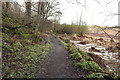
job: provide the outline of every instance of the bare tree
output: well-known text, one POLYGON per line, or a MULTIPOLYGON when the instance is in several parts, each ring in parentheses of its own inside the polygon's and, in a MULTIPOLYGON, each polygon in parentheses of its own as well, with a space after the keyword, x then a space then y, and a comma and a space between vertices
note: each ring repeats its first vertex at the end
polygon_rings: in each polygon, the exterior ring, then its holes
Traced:
POLYGON ((37 23, 36 29, 35 29, 37 31, 40 30, 42 32, 42 31, 44 28, 47 28, 47 26, 49 26, 52 22, 50 20, 48 20, 48 18, 52 17, 53 19, 55 15, 60 15, 61 13, 60 10, 57 7, 59 5, 59 3, 55 1, 48 1, 48 2, 38 2, 38 12, 37 12, 37 21, 39 22, 37 23), (48 25, 46 25, 47 23, 48 25), (45 25, 46 25, 46 26, 45 25), (44 27, 43 27, 44 26, 44 27))
POLYGON ((28 24, 32 25, 35 30, 35 31, 39 31, 41 32, 45 29, 49 28, 54 20, 54 22, 57 22, 57 19, 58 21, 61 14, 61 12, 59 8, 58 7, 59 3, 56 1, 51 0, 53 1, 51 1, 41 2, 41 0, 38 2, 32 2, 32 0, 23 0, 26 2, 24 2, 21 4, 20 4, 17 2, 4 2, 2 6, 3 10, 3 11, 5 14, 9 14, 11 18, 13 18, 17 20, 19 22, 25 25, 28 24))
POLYGON ((26 8, 25 13, 25 23, 29 23, 31 18, 31 0, 26 0, 25 5, 25 10, 26 8))
POLYGON ((38 2, 38 7, 37 16, 38 24, 36 26, 35 31, 39 31, 38 30, 40 26, 41 14, 42 2, 38 2))
POLYGON ((26 10, 26 12, 25 13, 28 18, 32 17, 31 16, 31 0, 26 0, 25 4, 26 10), (28 3, 28 1, 29 1, 29 2, 28 3))
POLYGON ((10 6, 10 2, 2 2, 2 11, 4 14, 8 14, 10 6))

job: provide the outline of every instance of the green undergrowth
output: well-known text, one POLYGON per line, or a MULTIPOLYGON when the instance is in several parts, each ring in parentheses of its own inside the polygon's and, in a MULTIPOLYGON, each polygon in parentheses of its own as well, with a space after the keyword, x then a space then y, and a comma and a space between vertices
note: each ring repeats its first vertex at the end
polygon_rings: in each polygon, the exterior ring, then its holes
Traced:
POLYGON ((74 60, 75 60, 75 65, 81 69, 87 72, 89 71, 90 72, 102 72, 102 70, 100 66, 96 63, 95 63, 91 57, 85 52, 77 49, 78 48, 72 48, 70 51, 71 55, 70 53, 70 58, 74 60))
POLYGON ((5 44, 7 45, 3 44, 3 77, 5 77, 10 78, 8 77, 17 78, 29 78, 34 77, 36 64, 37 63, 41 62, 43 59, 44 61, 44 59, 48 53, 50 47, 50 43, 49 42, 46 44, 40 45, 36 44, 29 46, 25 46, 24 48, 20 42, 17 42, 12 44, 14 45, 13 47, 7 44, 5 44), (4 52, 7 50, 9 52, 4 52))
POLYGON ((94 74, 90 74, 86 77, 89 78, 96 78, 94 79, 99 78, 102 80, 109 80, 111 78, 108 74, 102 73, 92 73, 94 74))
POLYGON ((66 43, 62 40, 61 40, 58 38, 60 41, 64 46, 64 47, 68 45, 67 43, 66 43))
POLYGON ((99 66, 98 64, 97 64, 93 61, 86 61, 82 62, 79 62, 75 65, 77 66, 81 69, 85 70, 86 71, 98 72, 102 72, 102 70, 99 66))
POLYGON ((105 73, 101 67, 90 57, 88 53, 85 52, 80 50, 72 45, 73 44, 68 43, 64 43, 66 42, 64 41, 60 39, 59 39, 64 46, 65 46, 66 50, 70 53, 69 57, 73 60, 73 64, 80 70, 78 71, 84 71, 86 75, 85 74, 86 78, 99 78, 107 80, 109 78, 114 78, 112 77, 111 76, 111 75, 107 73, 105 73))
POLYGON ((9 24, 13 27, 24 26, 20 24, 19 23, 16 19, 12 18, 11 19, 8 15, 4 15, 3 13, 2 17, 2 21, 7 23, 8 24, 9 24))
MULTIPOLYGON (((2 50, 2 77, 5 78, 33 78, 35 75, 37 64, 43 61, 47 55, 51 47, 51 44, 49 40, 48 40, 47 34, 39 33, 40 32, 35 32, 30 28, 26 27, 22 27, 15 30, 7 29, 9 28, 1 27, 3 28, 2 37, 3 35, 2 50)), ((16 26, 20 25, 19 23, 15 23, 15 20, 11 18, 5 17, 4 16, 3 21, 13 25, 16 26)))

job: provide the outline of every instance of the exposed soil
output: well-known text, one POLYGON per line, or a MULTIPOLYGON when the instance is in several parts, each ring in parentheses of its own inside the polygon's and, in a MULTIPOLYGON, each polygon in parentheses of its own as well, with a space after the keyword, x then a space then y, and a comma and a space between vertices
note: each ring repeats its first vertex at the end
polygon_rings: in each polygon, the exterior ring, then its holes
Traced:
POLYGON ((53 44, 53 46, 48 56, 44 62, 43 61, 42 65, 40 64, 38 65, 38 69, 37 73, 38 72, 36 77, 41 78, 76 78, 80 77, 80 73, 76 72, 76 70, 71 61, 68 57, 69 53, 65 50, 64 46, 56 39, 58 38, 53 37, 55 36, 50 35, 50 39, 53 44), (78 75, 79 73, 79 77, 78 75))

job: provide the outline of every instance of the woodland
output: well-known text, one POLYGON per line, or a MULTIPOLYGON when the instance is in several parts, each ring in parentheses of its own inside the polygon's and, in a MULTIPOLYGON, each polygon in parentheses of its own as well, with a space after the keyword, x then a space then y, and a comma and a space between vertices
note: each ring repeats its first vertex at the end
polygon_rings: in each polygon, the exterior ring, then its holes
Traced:
MULTIPOLYGON (((25 0, 22 2, 17 1, 13 1, 11 0, 10 2, 6 1, 0 1, 1 12, 0 29, 1 27, 0 34, 0 45, 1 49, 0 54, 1 66, 1 75, 0 75, 3 80, 7 78, 63 78, 83 78, 87 79, 114 80, 119 80, 120 76, 120 67, 119 69, 120 60, 119 56, 120 56, 119 52, 120 48, 120 28, 117 26, 101 26, 95 25, 91 26, 89 25, 80 18, 78 22, 79 23, 65 24, 61 24, 60 21, 62 14, 62 10, 60 7, 61 3, 55 0, 46 1, 36 0, 37 1, 29 0, 25 0)), ((99 3, 99 0, 93 0, 98 3, 99 3)), ((76 4, 78 0, 76 0, 76 4)))

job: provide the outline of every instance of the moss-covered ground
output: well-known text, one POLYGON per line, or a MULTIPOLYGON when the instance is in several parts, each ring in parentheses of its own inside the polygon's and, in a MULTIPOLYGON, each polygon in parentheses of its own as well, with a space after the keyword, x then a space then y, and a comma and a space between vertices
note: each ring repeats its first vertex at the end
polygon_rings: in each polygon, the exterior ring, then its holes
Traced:
POLYGON ((114 76, 109 74, 109 73, 104 72, 104 70, 90 57, 89 54, 83 51, 82 51, 78 48, 77 48, 71 44, 70 43, 66 43, 66 42, 60 39, 59 39, 61 42, 63 44, 70 54, 69 57, 73 60, 73 64, 77 67, 79 71, 84 71, 85 73, 84 79, 85 78, 89 79, 87 78, 93 79, 91 78, 105 80, 111 79, 114 79, 114 76))
POLYGON ((38 63, 42 62, 47 55, 51 46, 51 44, 49 40, 46 38, 48 38, 47 34, 39 33, 40 32, 35 32, 32 27, 28 26, 21 25, 21 24, 16 21, 16 20, 11 18, 4 15, 2 17, 3 23, 7 23, 6 25, 7 27, 1 26, 2 30, 2 77, 5 78, 33 78, 35 76, 36 68, 37 63, 38 63), (14 27, 25 26, 16 29, 12 29, 8 28, 8 27, 12 27, 10 26, 14 27))

